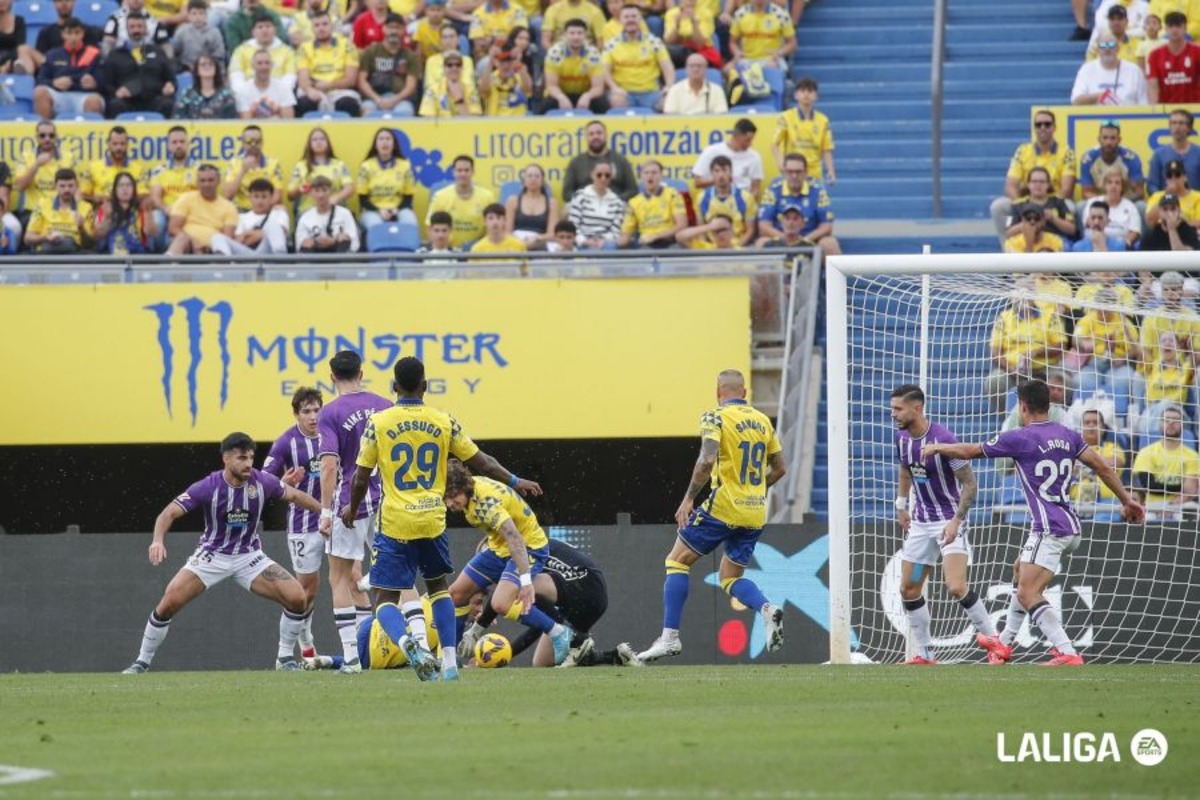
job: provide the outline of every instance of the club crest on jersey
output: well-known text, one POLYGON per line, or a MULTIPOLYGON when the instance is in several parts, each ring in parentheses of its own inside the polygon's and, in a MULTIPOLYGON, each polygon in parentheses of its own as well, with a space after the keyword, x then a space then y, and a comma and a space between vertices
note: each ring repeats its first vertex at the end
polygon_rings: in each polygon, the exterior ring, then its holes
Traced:
POLYGON ((247 486, 247 494, 248 498, 252 500, 257 499, 258 495, 258 490, 256 484, 251 484, 247 486))
POLYGON ((986 443, 988 446, 997 444, 999 439, 999 435, 993 435, 986 443))

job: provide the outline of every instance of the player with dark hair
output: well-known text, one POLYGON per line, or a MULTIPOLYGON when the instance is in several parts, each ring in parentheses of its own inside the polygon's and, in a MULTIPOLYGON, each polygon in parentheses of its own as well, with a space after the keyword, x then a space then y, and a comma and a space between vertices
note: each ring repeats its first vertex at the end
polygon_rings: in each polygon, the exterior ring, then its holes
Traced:
MULTIPOLYGON (((364 428, 348 505, 343 512, 343 522, 353 521, 368 491, 376 468, 383 479, 383 504, 373 543, 374 560, 370 572, 370 584, 376 591, 377 604, 400 602, 403 618, 379 621, 393 641, 404 649, 420 680, 430 680, 439 669, 423 643, 425 626, 415 585, 418 573, 422 576, 432 607, 433 620, 442 642, 455 642, 455 608, 448 591, 447 577, 453 572, 445 528, 446 509, 443 498, 449 456, 455 456, 476 471, 524 494, 540 495, 543 491, 536 482, 520 479, 478 448, 450 413, 424 405, 424 397, 428 387, 423 362, 411 356, 399 359, 394 367, 393 388, 398 397, 396 404, 370 417, 364 428)), ((458 679, 456 651, 453 646, 442 647, 441 679, 445 681, 458 679)))
POLYGON ((335 622, 342 645, 345 664, 342 673, 351 674, 358 672, 356 628, 371 614, 370 599, 357 586, 372 518, 378 509, 380 496, 379 476, 369 477, 365 507, 347 520, 338 516, 350 499, 350 477, 352 466, 358 458, 361 437, 372 414, 391 407, 390 400, 363 388, 362 357, 356 352, 344 349, 330 360, 331 378, 338 396, 322 408, 318 419, 321 499, 320 533, 327 537, 326 552, 329 556, 329 580, 331 587, 335 622))
POLYGON ((766 491, 787 472, 782 450, 770 420, 747 403, 744 375, 739 371, 727 368, 718 375, 717 388, 718 409, 703 413, 701 424, 702 449, 686 492, 674 516, 679 528, 675 544, 667 556, 664 589, 664 623, 662 633, 639 657, 644 662, 677 655, 683 651, 678 632, 688 592, 690 565, 723 544, 725 551, 719 566, 720 588, 750 609, 761 614, 767 637, 767 651, 778 651, 783 645, 783 610, 769 602, 757 585, 743 575, 766 520, 766 491), (695 497, 707 485, 711 485, 711 493, 700 509, 694 509, 695 497))
POLYGON ((317 514, 321 506, 314 498, 289 485, 300 477, 296 469, 285 472, 282 482, 273 475, 252 468, 256 443, 245 433, 232 433, 220 443, 223 467, 188 487, 158 514, 148 554, 151 565, 158 566, 168 557, 163 539, 175 520, 198 508, 204 516, 204 532, 194 553, 173 577, 150 616, 136 661, 123 672, 130 674, 146 673, 176 614, 207 589, 232 576, 245 589, 279 604, 285 609, 279 625, 279 644, 276 669, 295 670, 300 668, 294 656, 296 641, 309 611, 303 586, 262 551, 259 527, 265 502, 278 498, 317 514))
POLYGON ((908 664, 924 665, 937 663, 932 650, 930 613, 922 592, 929 571, 941 558, 947 591, 962 607, 979 633, 990 640, 997 633, 985 606, 968 582, 968 566, 971 552, 965 522, 979 490, 976 478, 968 462, 943 456, 921 457, 922 447, 930 443, 957 443, 955 435, 944 426, 931 422, 924 414, 925 393, 918 385, 906 384, 893 389, 890 397, 891 415, 897 429, 895 439, 898 467, 897 520, 905 534, 902 559, 901 598, 917 644, 917 652, 908 664))
MULTIPOLYGON (((1122 517, 1129 522, 1141 522, 1145 516, 1145 508, 1125 489, 1111 464, 1085 442, 1079 433, 1049 419, 1050 390, 1043 381, 1033 380, 1019 385, 1017 392, 1023 427, 995 435, 984 444, 927 442, 922 449, 922 460, 940 456, 951 459, 1013 458, 1032 518, 1032 529, 1020 554, 1017 595, 1021 606, 1052 644, 1050 666, 1082 666, 1083 658, 1075 650, 1058 614, 1043 594, 1060 568, 1062 557, 1078 547, 1082 526, 1068 496, 1077 460, 1085 465, 1113 492, 1122 504, 1122 517)), ((1012 648, 997 639, 979 639, 979 643, 988 649, 990 663, 1004 663, 1011 658, 1012 648)), ((1016 627, 1023 621, 1018 617, 1016 627)))
MULTIPOLYGON (((563 664, 571 647, 573 631, 534 605, 534 585, 549 556, 549 540, 530 507, 512 488, 486 477, 474 476, 461 462, 449 460, 443 498, 447 509, 463 513, 467 521, 487 534, 486 547, 481 548, 455 579, 449 590, 457 612, 468 608, 472 596, 494 585, 489 605, 496 613, 518 619, 523 624, 547 635, 553 650, 553 664, 563 664)), ((459 654, 470 651, 474 645, 474 639, 465 642, 459 654)))
MULTIPOLYGON (((291 406, 297 424, 288 428, 273 444, 263 465, 263 471, 278 477, 293 469, 298 470, 298 489, 319 500, 321 465, 318 455, 320 442, 318 419, 323 403, 321 391, 311 387, 301 387, 292 395, 291 406)), ((326 544, 318 529, 319 514, 294 506, 287 516, 288 545, 294 571, 305 592, 308 608, 312 608, 320 582, 320 569, 326 544)), ((299 637, 302 658, 316 656, 312 632, 312 617, 309 613, 299 637)))

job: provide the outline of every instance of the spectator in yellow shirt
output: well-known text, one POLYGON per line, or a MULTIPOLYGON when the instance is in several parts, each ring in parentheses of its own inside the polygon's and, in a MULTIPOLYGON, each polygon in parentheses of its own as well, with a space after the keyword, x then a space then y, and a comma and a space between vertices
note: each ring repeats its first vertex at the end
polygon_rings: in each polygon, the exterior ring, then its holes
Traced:
POLYGON ((1175 335, 1169 331, 1165 331, 1158 336, 1157 360, 1146 364, 1145 397, 1145 411, 1140 419, 1139 432, 1144 435, 1161 430, 1161 422, 1164 411, 1171 406, 1183 407, 1189 405, 1189 397, 1195 378, 1195 370, 1190 360, 1181 356, 1175 335))
POLYGON ((455 247, 462 248, 485 235, 484 210, 497 201, 492 191, 474 184, 474 161, 469 155, 458 155, 453 162, 454 183, 436 192, 430 201, 426 222, 428 226, 434 212, 445 211, 451 215, 454 227, 451 240, 455 247))
POLYGON ((1043 309, 1033 301, 1034 289, 1032 279, 1022 278, 1017 280, 1011 296, 1010 307, 1001 312, 994 323, 990 341, 990 354, 993 368, 985 380, 985 394, 997 414, 1003 415, 1006 407, 1008 391, 1022 381, 1029 380, 1035 371, 1061 362, 1066 343, 1066 336, 1058 316, 1043 309))
POLYGON ((1018 209, 1020 222, 1013 225, 1018 226, 1017 231, 1004 242, 1004 253, 1063 252, 1064 248, 1062 239, 1045 231, 1045 215, 1041 206, 1034 203, 1028 203, 1018 209))
POLYGON ((674 245, 676 234, 686 226, 687 216, 683 198, 675 189, 662 183, 663 167, 657 160, 643 162, 639 170, 643 190, 630 199, 628 212, 625 216, 618 242, 619 248, 631 246, 661 248, 674 245))
POLYGON ((619 13, 623 32, 606 44, 602 57, 611 106, 615 108, 636 107, 660 110, 662 105, 662 89, 675 83, 675 72, 668 52, 661 39, 642 31, 642 14, 636 6, 626 5, 619 13))
POLYGON ((749 4, 742 7, 735 13, 730 30, 730 48, 733 62, 741 61, 759 64, 764 67, 782 69, 786 67, 788 57, 796 49, 796 39, 794 26, 787 12, 768 0, 752 0, 749 4))
POLYGON ((1050 109, 1040 109, 1034 113, 1034 140, 1019 145, 1014 153, 1005 179, 1004 194, 992 201, 989 211, 1001 242, 1005 240, 1005 231, 1014 206, 1019 198, 1028 191, 1027 184, 1030 173, 1036 167, 1046 168, 1050 179, 1049 193, 1065 200, 1073 198, 1076 179, 1075 155, 1070 148, 1058 145, 1055 139, 1056 117, 1050 109))
POLYGON ((110 197, 116 175, 122 172, 128 172, 141 189, 145 187, 145 176, 141 166, 132 163, 129 157, 129 141, 128 132, 123 126, 117 125, 110 129, 107 142, 107 147, 103 158, 92 161, 85 165, 79 176, 80 192, 93 206, 110 197))
POLYGON ((526 116, 529 112, 529 104, 533 89, 532 79, 524 64, 519 60, 513 50, 501 47, 492 59, 496 67, 481 82, 481 92, 486 99, 486 116, 526 116))
MULTIPOLYGON (((1094 470, 1079 462, 1077 480, 1070 489, 1070 498, 1081 518, 1093 518, 1098 514, 1108 514, 1108 509, 1093 509, 1094 505, 1114 506, 1119 520, 1119 505, 1113 492, 1099 480, 1094 470)), ((1080 423, 1080 432, 1084 441, 1118 472, 1125 468, 1127 461, 1125 452, 1113 439, 1102 411, 1096 408, 1084 410, 1080 423)))
POLYGON ((296 115, 301 116, 312 111, 340 111, 356 117, 361 115, 361 98, 356 89, 358 81, 358 52, 348 37, 334 34, 332 19, 327 11, 313 16, 314 40, 301 46, 297 66, 297 96, 296 115))
POLYGON ((228 75, 230 88, 236 96, 239 89, 253 80, 254 73, 253 60, 255 53, 265 48, 270 54, 272 62, 272 77, 279 79, 288 91, 295 91, 297 69, 295 53, 290 46, 276 38, 277 32, 273 19, 264 12, 260 13, 256 12, 252 30, 252 38, 240 44, 230 55, 228 75))
POLYGON ((572 19, 566 23, 562 37, 549 48, 543 65, 544 95, 540 109, 543 115, 552 108, 571 109, 589 109, 596 114, 603 114, 610 108, 605 93, 604 74, 602 69, 600 52, 588 41, 587 24, 579 19, 572 19))
MULTIPOLYGON (((410 26, 412 44, 417 50, 422 64, 430 58, 443 52, 443 48, 441 39, 443 27, 447 24, 447 0, 429 0, 425 5, 425 13, 415 24, 410 26)), ((457 33, 454 46, 457 47, 457 33)))
POLYGON ((281 205, 283 197, 284 181, 282 170, 277 159, 266 155, 263 150, 264 144, 264 134, 262 128, 257 125, 250 125, 243 129, 241 140, 243 148, 238 157, 230 166, 225 175, 222 190, 225 197, 234 202, 239 211, 250 211, 249 186, 255 179, 264 178, 270 181, 275 188, 272 205, 281 205))
POLYGON ((663 18, 664 26, 663 38, 676 68, 684 68, 689 54, 696 53, 702 55, 713 68, 720 68, 722 62, 720 54, 713 44, 713 37, 715 30, 715 21, 713 13, 708 7, 699 4, 698 0, 680 0, 680 4, 667 10, 663 18))
POLYGON ((1162 414, 1162 439, 1143 448, 1136 456, 1132 470, 1134 489, 1140 500, 1147 504, 1147 521, 1179 521, 1182 517, 1181 504, 1196 501, 1200 492, 1200 455, 1182 441, 1184 414, 1178 406, 1170 406, 1162 414))
POLYGON ((1135 367, 1142 363, 1142 353, 1138 341, 1138 332, 1132 322, 1116 309, 1117 297, 1115 291, 1105 288, 1096 295, 1097 306, 1088 311, 1076 326, 1074 333, 1076 353, 1087 360, 1078 373, 1078 392, 1084 400, 1103 388, 1114 400, 1114 408, 1117 415, 1123 419, 1132 400, 1143 396, 1145 392, 1144 380, 1135 367))
POLYGON ((585 24, 585 42, 589 37, 592 44, 598 46, 602 43, 605 20, 604 14, 593 0, 554 0, 547 8, 543 16, 541 40, 543 52, 548 52, 554 44, 562 39, 571 20, 579 20, 585 24))
POLYGON ((167 251, 168 256, 211 252, 212 237, 217 233, 233 238, 238 222, 238 212, 233 203, 218 194, 220 174, 216 167, 210 164, 205 164, 199 167, 197 174, 198 191, 183 194, 171 209, 169 228, 170 245, 167 251))
POLYGON ((471 21, 468 35, 473 47, 475 58, 480 59, 487 55, 494 43, 505 41, 512 30, 517 27, 528 28, 529 24, 524 9, 513 0, 487 0, 471 13, 471 21))
POLYGON ((525 243, 508 232, 507 216, 504 206, 498 203, 490 203, 483 212, 485 235, 470 248, 471 253, 522 253, 528 249, 525 243))
POLYGON ((60 168, 55 175, 55 195, 51 198, 43 198, 33 213, 25 234, 25 244, 35 253, 46 255, 59 255, 76 253, 92 247, 94 230, 93 207, 85 201, 77 200, 78 182, 75 170, 68 168, 60 168))
POLYGON ((805 76, 798 81, 795 93, 796 107, 783 112, 777 119, 772 151, 782 170, 783 156, 788 153, 798 152, 805 156, 807 163, 814 166, 814 177, 821 179, 829 187, 836 185, 836 174, 834 166, 834 141, 828 117, 814 108, 819 94, 817 81, 810 77, 805 76))
POLYGON ((434 82, 427 78, 424 94, 419 111, 421 117, 448 117, 481 116, 483 111, 478 88, 464 76, 464 57, 456 51, 444 54, 442 65, 444 72, 440 81, 434 82))

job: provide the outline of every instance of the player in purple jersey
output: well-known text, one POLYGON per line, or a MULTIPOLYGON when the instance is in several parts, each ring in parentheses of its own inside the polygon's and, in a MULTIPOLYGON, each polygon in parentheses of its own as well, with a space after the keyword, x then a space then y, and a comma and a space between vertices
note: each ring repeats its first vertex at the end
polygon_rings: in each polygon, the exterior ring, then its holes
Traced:
POLYGON ((943 426, 930 422, 924 412, 925 394, 919 386, 908 384, 896 388, 890 395, 891 415, 897 429, 895 440, 899 465, 899 489, 895 503, 899 525, 906 535, 903 546, 901 597, 916 643, 916 654, 906 664, 922 665, 937 664, 932 648, 931 617, 922 590, 929 571, 941 557, 946 590, 961 606, 979 633, 990 638, 997 634, 985 605, 968 583, 968 567, 971 553, 966 523, 967 515, 976 498, 978 487, 975 476, 968 462, 943 456, 921 458, 922 447, 930 443, 957 443, 954 434, 943 426))
MULTIPOLYGON (((983 444, 925 444, 922 457, 941 456, 956 459, 1009 457, 1014 460, 1032 519, 1032 528, 1019 557, 1017 598, 1022 608, 1052 644, 1050 666, 1075 666, 1083 664, 1062 624, 1059 614, 1043 595, 1059 569, 1062 556, 1077 548, 1082 527, 1068 497, 1076 460, 1091 468, 1122 504, 1122 517, 1129 522, 1142 522, 1146 509, 1125 489, 1113 467, 1075 431, 1049 419, 1050 393, 1046 383, 1036 380, 1021 383, 1017 392, 1023 427, 996 435, 983 444)), ((980 645, 988 649, 991 663, 1005 663, 1011 658, 1012 647, 999 639, 986 640, 978 636, 980 645)), ((1012 627, 1012 616, 1006 634, 1012 627)))
MULTIPOLYGON (((294 393, 291 405, 296 422, 275 441, 263 465, 263 471, 280 478, 291 469, 299 469, 298 489, 319 500, 320 494, 320 472, 318 418, 324 401, 320 391, 311 387, 302 387, 294 393)), ((320 569, 326 544, 318 529, 319 515, 298 506, 291 506, 287 518, 287 528, 289 551, 296 576, 305 592, 308 609, 312 609, 320 582, 320 569)), ((302 658, 316 657, 312 628, 312 617, 310 613, 298 638, 302 658)))
POLYGON ((176 614, 207 589, 232 576, 243 588, 280 604, 285 610, 279 626, 279 645, 276 669, 299 670, 293 649, 308 612, 304 591, 299 582, 262 552, 259 531, 263 509, 269 500, 277 498, 317 513, 321 506, 314 498, 288 485, 299 478, 297 469, 285 473, 282 482, 273 475, 253 469, 255 442, 245 433, 232 433, 221 442, 222 468, 188 487, 158 515, 148 553, 151 564, 157 566, 167 558, 164 539, 173 522, 193 510, 200 510, 204 518, 204 532, 196 550, 169 583, 147 622, 139 655, 124 674, 146 673, 176 614))
POLYGON ((371 477, 365 501, 349 525, 342 521, 340 511, 349 504, 351 478, 354 474, 362 434, 371 415, 393 405, 391 400, 368 391, 363 386, 362 357, 354 351, 345 350, 336 354, 330 361, 331 378, 338 396, 322 409, 319 418, 321 473, 321 504, 320 533, 327 538, 326 551, 329 555, 329 577, 332 593, 335 622, 342 645, 346 673, 358 672, 357 626, 372 614, 370 598, 356 586, 362 575, 361 564, 373 519, 379 507, 380 487, 378 473, 371 477))

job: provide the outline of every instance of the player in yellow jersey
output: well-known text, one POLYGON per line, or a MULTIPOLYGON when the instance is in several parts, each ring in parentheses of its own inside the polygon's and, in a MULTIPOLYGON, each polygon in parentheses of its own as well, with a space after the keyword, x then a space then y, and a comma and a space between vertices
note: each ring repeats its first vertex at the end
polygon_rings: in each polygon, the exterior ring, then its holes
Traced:
MULTIPOLYGON (((377 608, 375 613, 364 618, 357 628, 356 641, 359 663, 362 670, 400 669, 410 664, 407 654, 390 637, 381 619, 389 620, 403 626, 403 616, 399 607, 392 603, 384 603, 377 608)), ((316 655, 302 658, 303 669, 312 671, 326 669, 342 670, 346 663, 345 656, 316 655)), ((423 616, 427 626, 432 624, 432 614, 428 597, 421 597, 423 616)), ((439 644, 436 631, 430 631, 428 640, 431 650, 436 651, 439 644)))
POLYGON ((759 611, 765 624, 768 651, 776 651, 783 646, 783 610, 768 601, 756 584, 743 576, 765 522, 767 489, 785 475, 786 470, 781 447, 769 419, 747 403, 744 377, 740 371, 730 369, 720 372, 717 383, 718 408, 703 415, 701 425, 702 448, 689 485, 675 516, 680 532, 666 560, 666 578, 664 586, 664 628, 659 638, 637 657, 645 662, 677 655, 683 650, 678 631, 687 596, 690 566, 724 542, 725 551, 719 570, 721 588, 748 608, 759 611), (693 508, 696 495, 711 481, 711 493, 699 510, 693 508))
MULTIPOLYGON (((469 523, 487 534, 487 547, 479 551, 463 569, 450 587, 450 595, 457 608, 467 610, 472 597, 495 583, 491 599, 492 608, 499 614, 518 619, 523 624, 549 636, 554 652, 554 665, 563 664, 570 649, 573 632, 569 626, 558 623, 542 610, 534 606, 534 580, 543 569, 549 556, 549 540, 530 507, 513 489, 489 478, 474 476, 459 462, 451 461, 448 468, 444 500, 447 509, 462 512, 469 523)), ((464 638, 459 655, 466 658, 475 643, 464 638)))
MULTIPOLYGON (((392 641, 404 649, 420 680, 434 678, 439 668, 423 643, 425 626, 415 585, 418 572, 422 576, 433 610, 434 623, 442 642, 455 642, 455 612, 446 581, 452 570, 445 524, 446 508, 443 497, 449 456, 454 456, 469 465, 475 472, 497 480, 523 494, 541 495, 541 486, 510 473, 493 458, 480 450, 450 413, 423 404, 427 387, 424 364, 415 357, 404 357, 394 365, 393 388, 398 397, 396 406, 373 413, 363 433, 348 506, 342 511, 342 520, 353 522, 367 491, 373 470, 379 469, 384 493, 380 516, 373 543, 373 563, 369 574, 377 605, 399 602, 408 627, 387 619, 380 620, 392 641)), ((443 681, 458 679, 457 659, 454 646, 442 648, 441 675, 443 681)))

